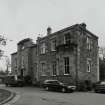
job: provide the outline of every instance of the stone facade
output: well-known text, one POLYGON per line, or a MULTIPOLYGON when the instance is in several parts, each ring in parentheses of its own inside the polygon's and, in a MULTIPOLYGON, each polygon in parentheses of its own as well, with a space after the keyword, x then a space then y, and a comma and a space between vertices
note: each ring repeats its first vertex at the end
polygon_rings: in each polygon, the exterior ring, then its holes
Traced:
MULTIPOLYGON (((52 78, 53 79, 58 79, 63 82, 74 83, 79 80, 88 80, 94 82, 98 81, 99 73, 98 51, 98 37, 86 29, 86 25, 84 23, 80 24, 77 24, 66 28, 61 30, 54 33, 51 33, 51 29, 50 26, 47 30, 47 36, 43 37, 38 37, 36 43, 34 45, 30 39, 26 40, 28 39, 23 40, 18 43, 18 49, 17 54, 18 60, 17 66, 19 72, 20 74, 23 73, 19 71, 20 70, 24 69, 23 75, 31 75, 33 79, 33 82, 36 81, 36 80, 41 82, 42 81, 46 79, 52 78), (22 61, 22 59, 26 59, 24 60, 23 61, 25 62, 23 65, 22 61)), ((13 54, 12 57, 14 57, 13 54)))
POLYGON ((17 74, 18 71, 17 66, 17 52, 12 54, 11 55, 11 70, 13 71, 10 71, 14 74, 17 74))
POLYGON ((17 61, 18 75, 23 75, 24 76, 28 75, 32 75, 32 65, 33 67, 32 62, 32 52, 31 51, 33 46, 34 48, 35 44, 33 44, 32 39, 28 38, 26 39, 25 39, 19 42, 17 46, 18 49, 17 54, 17 59, 18 57, 17 61))

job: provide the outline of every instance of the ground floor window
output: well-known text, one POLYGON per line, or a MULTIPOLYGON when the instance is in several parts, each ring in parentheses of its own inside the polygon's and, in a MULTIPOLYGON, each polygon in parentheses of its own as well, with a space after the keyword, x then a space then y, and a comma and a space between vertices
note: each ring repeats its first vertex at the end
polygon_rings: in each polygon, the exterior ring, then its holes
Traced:
POLYGON ((46 68, 46 64, 45 63, 41 63, 41 67, 42 75, 46 75, 46 71, 45 73, 46 68))
POLYGON ((87 59, 87 72, 91 72, 91 59, 87 59))
POLYGON ((70 74, 70 70, 69 61, 69 57, 64 57, 64 70, 65 68, 64 74, 70 74))
POLYGON ((56 75, 57 74, 56 67, 56 62, 53 62, 52 65, 53 75, 56 75))

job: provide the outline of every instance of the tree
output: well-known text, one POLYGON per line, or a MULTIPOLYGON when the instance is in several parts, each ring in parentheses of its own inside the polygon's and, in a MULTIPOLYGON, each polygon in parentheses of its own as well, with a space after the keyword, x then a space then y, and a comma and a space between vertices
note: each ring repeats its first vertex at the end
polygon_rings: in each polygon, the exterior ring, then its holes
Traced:
MULTIPOLYGON (((1 46, 5 46, 6 45, 7 39, 3 37, 5 36, 1 35, 0 36, 0 44, 1 46)), ((4 52, 1 48, 0 51, 0 58, 3 56, 4 52)))
POLYGON ((0 75, 6 75, 6 72, 2 70, 0 71, 0 75))
MULTIPOLYGON (((0 35, 0 46, 6 46, 4 45, 6 45, 7 39, 2 35, 0 35)), ((0 49, 0 61, 1 59, 4 55, 4 50, 2 48, 2 47, 0 49)), ((1 74, 7 73, 6 72, 1 70, 0 73, 1 74)))

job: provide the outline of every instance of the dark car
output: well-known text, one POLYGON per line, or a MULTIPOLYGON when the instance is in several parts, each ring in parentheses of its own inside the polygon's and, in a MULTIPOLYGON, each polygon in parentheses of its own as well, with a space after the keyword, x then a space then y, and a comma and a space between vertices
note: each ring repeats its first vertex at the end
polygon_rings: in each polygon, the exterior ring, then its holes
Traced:
POLYGON ((43 87, 47 90, 52 90, 64 92, 73 92, 76 88, 76 86, 72 85, 68 85, 61 82, 57 80, 45 80, 43 84, 43 87))
POLYGON ((22 78, 20 76, 14 75, 9 75, 5 77, 5 81, 4 82, 6 86, 23 86, 24 83, 22 78))
POLYGON ((94 91, 98 93, 101 92, 105 92, 105 81, 99 81, 101 82, 97 82, 94 87, 94 91))

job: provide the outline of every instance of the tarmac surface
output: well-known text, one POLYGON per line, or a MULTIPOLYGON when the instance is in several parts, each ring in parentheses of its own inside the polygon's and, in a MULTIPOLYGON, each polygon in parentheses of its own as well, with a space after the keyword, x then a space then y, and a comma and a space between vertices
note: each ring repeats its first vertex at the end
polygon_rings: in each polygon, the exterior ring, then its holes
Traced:
POLYGON ((94 93, 90 92, 82 92, 66 93, 55 92, 49 91, 45 91, 45 90, 41 88, 31 87, 10 87, 0 86, 0 88, 3 88, 16 93, 16 95, 12 100, 5 104, 6 105, 105 105, 105 94, 94 93))

